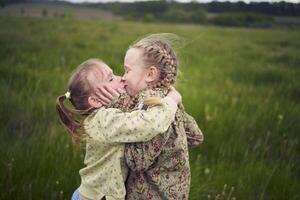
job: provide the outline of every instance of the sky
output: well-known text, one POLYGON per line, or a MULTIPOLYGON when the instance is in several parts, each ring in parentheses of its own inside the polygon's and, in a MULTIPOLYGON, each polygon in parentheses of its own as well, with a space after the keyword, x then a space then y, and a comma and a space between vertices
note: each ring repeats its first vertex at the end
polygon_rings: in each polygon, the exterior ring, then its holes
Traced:
MULTIPOLYGON (((136 0, 63 0, 66 1, 75 3, 90 2, 111 2, 115 1, 124 2, 133 2, 136 0)), ((262 2, 260 1, 267 2, 278 2, 283 0, 281 0, 217 0, 220 1, 228 1, 232 2, 243 1, 247 3, 252 2, 262 2)), ((284 0, 285 1, 287 2, 298 3, 300 2, 300 0, 284 0)), ((195 1, 202 3, 209 2, 212 0, 197 0, 195 1)), ((190 0, 177 0, 175 1, 184 2, 190 2, 190 0)), ((138 0, 140 1, 142 0, 138 0)))

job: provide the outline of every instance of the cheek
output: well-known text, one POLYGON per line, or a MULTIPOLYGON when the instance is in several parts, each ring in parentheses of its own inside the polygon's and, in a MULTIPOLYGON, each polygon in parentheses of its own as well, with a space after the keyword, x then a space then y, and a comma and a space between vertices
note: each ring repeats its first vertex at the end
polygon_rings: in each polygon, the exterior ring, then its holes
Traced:
POLYGON ((126 77, 126 81, 131 82, 133 82, 135 75, 132 73, 128 73, 126 77))

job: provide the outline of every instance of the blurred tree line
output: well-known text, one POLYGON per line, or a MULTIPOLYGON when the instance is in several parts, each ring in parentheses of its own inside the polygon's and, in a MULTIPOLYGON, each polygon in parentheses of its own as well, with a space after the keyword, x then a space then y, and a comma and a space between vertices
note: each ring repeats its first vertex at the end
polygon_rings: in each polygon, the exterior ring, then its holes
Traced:
POLYGON ((109 3, 97 3, 96 5, 99 7, 109 9, 119 14, 126 15, 131 15, 135 17, 139 17, 147 14, 151 14, 162 17, 163 13, 181 10, 180 11, 196 13, 200 11, 205 12, 221 13, 228 12, 246 12, 259 13, 271 15, 282 16, 300 16, 300 3, 296 4, 282 1, 283 2, 276 2, 272 3, 266 2, 254 2, 246 3, 241 1, 237 2, 223 2, 213 1, 209 3, 200 3, 193 1, 189 3, 181 3, 174 1, 159 0, 161 1, 148 1, 128 3, 117 2, 109 3))
POLYGON ((234 2, 219 2, 215 1, 206 4, 202 4, 205 10, 209 12, 221 13, 228 12, 248 12, 261 13, 270 15, 283 16, 300 16, 300 3, 291 3, 282 1, 280 2, 271 2, 273 3, 265 2, 254 2, 246 3, 241 1, 233 3, 234 2))
MULTIPOLYGON (((89 3, 75 4, 78 6, 85 6, 107 10, 112 12, 117 15, 122 16, 126 19, 131 20, 135 20, 151 22, 152 21, 189 23, 212 24, 228 26, 268 27, 272 25, 274 21, 274 16, 300 16, 300 3, 276 2, 272 3, 266 2, 254 2, 246 3, 241 1, 237 2, 222 2, 214 1, 207 3, 199 3, 195 1, 192 1, 188 3, 181 3, 171 0, 161 0, 155 1, 152 0, 148 1, 143 1, 128 3, 130 2, 118 2, 96 3, 89 3), (214 13, 214 15, 207 16, 207 13, 214 13)), ((43 2, 59 4, 69 4, 71 3, 53 0, 0 0, 2 6, 3 5, 10 3, 43 2)))
POLYGON ((92 4, 93 7, 109 10, 118 15, 120 15, 128 19, 144 21, 180 22, 207 24, 213 24, 227 26, 265 27, 273 26, 274 21, 274 16, 300 16, 300 3, 296 4, 295 3, 279 2, 270 3, 266 2, 253 2, 249 3, 241 2, 221 2, 215 1, 208 3, 199 3, 194 1, 187 3, 181 3, 174 1, 160 0, 158 1, 148 1, 129 3, 116 2, 108 3, 102 3, 92 4), (214 13, 215 15, 211 17, 207 17, 207 13, 214 13))
POLYGON ((177 22, 187 22, 200 23, 205 20, 205 10, 199 4, 195 3, 189 3, 185 4, 176 2, 168 2, 164 0, 159 1, 149 1, 129 3, 122 3, 118 2, 102 4, 97 4, 97 6, 101 8, 110 10, 114 12, 115 14, 123 16, 129 19, 136 19, 144 21, 154 21, 177 22))
POLYGON ((271 27, 275 21, 273 17, 268 15, 257 13, 239 12, 235 12, 233 13, 223 13, 214 17, 213 18, 209 20, 212 24, 224 26, 228 26, 247 27, 271 27))

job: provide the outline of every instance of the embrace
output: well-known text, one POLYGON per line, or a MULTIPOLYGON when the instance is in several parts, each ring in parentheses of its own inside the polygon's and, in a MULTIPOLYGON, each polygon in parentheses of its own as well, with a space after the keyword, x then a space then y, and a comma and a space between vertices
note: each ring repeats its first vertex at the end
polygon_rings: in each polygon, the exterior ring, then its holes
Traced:
POLYGON ((191 179, 188 148, 197 145, 203 141, 203 135, 195 120, 184 111, 181 96, 173 86, 178 72, 178 63, 175 51, 167 37, 161 37, 169 34, 154 34, 137 41, 127 50, 124 60, 124 68, 125 72, 122 77, 115 76, 112 71, 103 61, 96 59, 90 59, 80 64, 68 81, 67 94, 57 97, 56 108, 60 120, 76 143, 84 143, 86 147, 86 153, 84 161, 85 167, 80 170, 81 183, 72 196, 72 200, 155 200, 175 200, 188 199, 191 179), (63 101, 70 101, 74 109, 67 108, 63 101))

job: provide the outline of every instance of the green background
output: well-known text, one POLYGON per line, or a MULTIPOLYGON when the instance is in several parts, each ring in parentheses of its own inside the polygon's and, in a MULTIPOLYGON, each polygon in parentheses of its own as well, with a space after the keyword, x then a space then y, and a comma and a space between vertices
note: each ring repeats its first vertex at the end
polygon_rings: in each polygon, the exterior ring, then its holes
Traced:
POLYGON ((186 109, 197 121, 205 137, 204 143, 190 151, 190 161, 192 172, 190 199, 215 199, 217 194, 222 199, 296 199, 300 199, 299 187, 300 161, 299 153, 300 113, 300 33, 299 29, 291 30, 231 28, 221 28, 210 26, 123 22, 103 22, 66 19, 18 17, 1 17, 0 18, 0 146, 0 199, 70 199, 71 193, 80 185, 79 169, 83 167, 84 147, 73 144, 68 134, 58 120, 55 110, 55 98, 66 91, 66 84, 71 72, 82 62, 89 58, 101 58, 111 66, 116 74, 123 75, 123 59, 128 46, 138 38, 150 33, 165 32, 175 33, 183 38, 183 43, 178 50, 180 61, 181 74, 177 83, 177 89, 181 92, 186 109))

